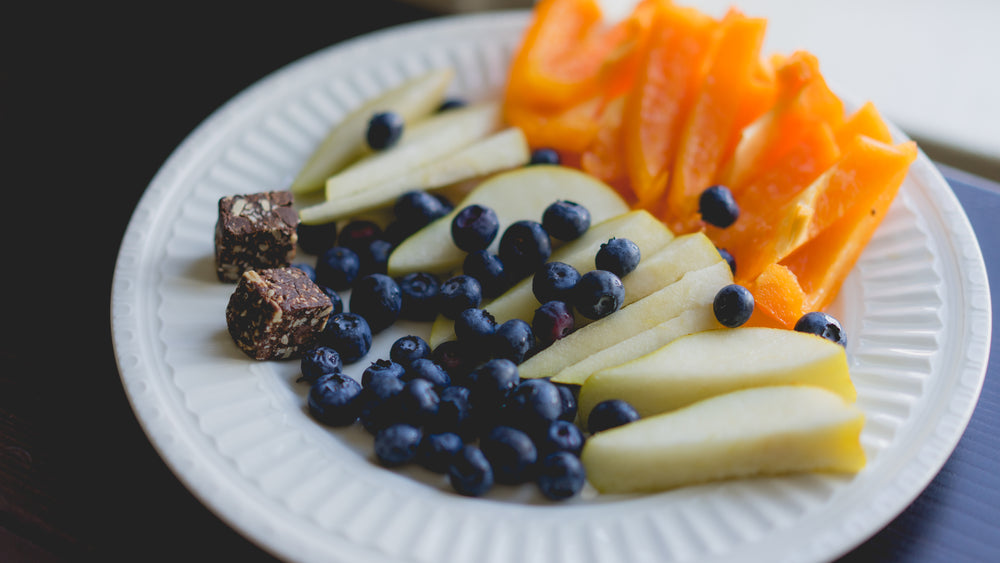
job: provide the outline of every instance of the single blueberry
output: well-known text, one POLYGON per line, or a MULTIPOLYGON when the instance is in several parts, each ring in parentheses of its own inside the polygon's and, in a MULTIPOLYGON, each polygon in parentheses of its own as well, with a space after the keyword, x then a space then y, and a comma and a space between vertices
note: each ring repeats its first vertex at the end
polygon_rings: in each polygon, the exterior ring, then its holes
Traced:
POLYGON ((315 255, 319 255, 336 244, 337 234, 337 224, 333 222, 315 225, 307 224, 299 222, 296 228, 298 243, 301 249, 307 253, 315 255))
POLYGON ((576 418, 578 410, 578 399, 577 395, 580 388, 578 385, 573 385, 558 383, 554 383, 559 391, 562 402, 562 413, 558 419, 570 422, 574 422, 576 418))
POLYGON ((546 263, 532 276, 532 291, 537 301, 543 304, 550 301, 568 301, 571 297, 572 291, 581 276, 578 270, 569 264, 558 261, 551 261, 546 263))
POLYGON ((374 444, 375 457, 380 464, 386 467, 398 467, 413 461, 416 457, 420 443, 423 437, 423 433, 421 429, 408 424, 396 423, 381 430, 375 435, 374 444))
POLYGON ((368 123, 366 134, 366 140, 368 145, 372 150, 379 151, 387 149, 395 145, 402 135, 404 128, 404 119, 398 113, 390 111, 375 113, 368 123))
POLYGON ((359 383, 353 379, 341 373, 331 373, 321 377, 312 384, 309 391, 307 402, 310 413, 315 419, 323 424, 331 426, 347 426, 356 421, 359 415, 361 406, 359 399, 362 389, 359 383))
POLYGON ((328 287, 336 291, 341 291, 349 289, 357 278, 360 270, 360 260, 356 252, 346 247, 334 246, 325 251, 317 259, 315 267, 317 285, 328 287))
POLYGON ((473 444, 466 444, 453 458, 448 471, 449 482, 454 490, 459 494, 465 496, 477 497, 485 495, 492 487, 494 483, 494 476, 492 466, 479 447, 473 444))
POLYGON ((387 273, 388 262, 390 254, 394 249, 394 245, 387 240, 381 238, 372 240, 366 244, 357 247, 356 252, 359 258, 359 276, 363 276, 374 273, 383 274, 387 273))
POLYGON ((412 190, 403 194, 396 199, 393 208, 396 220, 408 226, 412 229, 419 229, 448 214, 448 210, 439 198, 425 191, 419 190, 412 190))
POLYGON ((357 362, 369 352, 372 344, 372 332, 366 320, 362 317, 354 313, 347 312, 334 315, 330 318, 319 338, 321 344, 335 349, 339 354, 344 365, 348 365, 357 362))
POLYGON ((609 271, 622 278, 636 269, 641 259, 640 249, 636 243, 629 239, 616 237, 601 245, 595 257, 595 263, 596 269, 609 271))
POLYGON ((376 334, 391 326, 399 317, 402 304, 402 297, 400 289, 394 279, 384 274, 370 274, 357 280, 352 290, 350 300, 350 311, 365 318, 372 332, 376 334))
POLYGON ((579 456, 585 442, 585 437, 583 433, 574 423, 564 420, 554 420, 547 428, 535 441, 541 457, 557 451, 564 451, 579 456))
POLYGON ((429 358, 431 354, 431 349, 428 343, 422 337, 415 335, 407 335, 401 337, 394 341, 390 348, 390 359, 407 369, 414 360, 425 358, 429 358))
POLYGON ((316 274, 315 269, 312 265, 305 263, 297 262, 290 264, 291 267, 296 268, 306 273, 310 280, 314 282, 316 281, 316 274))
POLYGON ((638 420, 640 416, 633 406, 627 402, 619 399, 608 399, 597 404, 591 411, 587 418, 587 427, 589 432, 593 434, 623 425, 638 420))
POLYGON ((736 264, 735 257, 727 250, 723 248, 717 248, 720 255, 728 264, 732 273, 735 275, 736 271, 736 264))
POLYGON ((472 204, 463 208, 453 217, 451 225, 451 234, 454 244, 461 250, 468 252, 486 249, 496 237, 499 231, 499 219, 495 211, 489 207, 476 204, 472 204))
POLYGON ((720 289, 715 296, 713 303, 713 311, 718 322, 724 326, 731 328, 736 328, 746 323, 750 318, 754 310, 755 302, 753 295, 747 288, 738 284, 730 284, 720 289))
POLYGON ((739 213, 739 208, 731 192, 727 187, 720 185, 714 185, 703 191, 699 198, 699 211, 704 221, 709 224, 721 228, 728 227, 738 219, 739 213))
POLYGON ((487 352, 498 326, 496 320, 491 313, 485 309, 475 308, 467 308, 459 314, 454 323, 454 329, 457 340, 470 348, 475 355, 481 355, 487 352))
POLYGON ((480 447, 493 468, 496 482, 506 484, 520 484, 533 479, 535 466, 538 458, 537 450, 531 438, 524 432, 516 428, 505 426, 496 426, 486 435, 480 438, 480 447))
POLYGON ((847 343, 847 336, 840 322, 833 316, 823 312, 816 311, 807 313, 800 317, 794 326, 794 330, 806 333, 814 334, 845 347, 847 343))
POLYGON ((586 472, 581 460, 576 456, 568 452, 555 452, 544 457, 538 464, 536 483, 541 493, 550 500, 564 500, 578 494, 584 487, 586 480, 586 472))
POLYGON ((444 368, 449 374, 454 384, 464 381, 473 367, 473 356, 456 340, 449 340, 443 342, 433 349, 431 359, 436 363, 444 368))
POLYGON ((312 384, 322 376, 327 374, 340 372, 343 365, 339 353, 331 347, 319 345, 307 350, 301 357, 300 362, 301 380, 312 384))
POLYGON ((507 359, 517 364, 522 363, 535 349, 535 336, 530 324, 523 320, 514 318, 504 322, 498 326, 493 338, 492 355, 497 358, 507 359))
POLYGON ((625 292, 624 287, 620 278, 612 272, 605 270, 592 270, 582 275, 573 291, 572 304, 579 313, 588 319, 595 320, 603 318, 617 311, 624 304, 625 292))
POLYGON ((571 306, 563 301, 548 301, 535 310, 532 321, 532 329, 538 341, 544 346, 548 346, 571 333, 575 327, 575 318, 571 306))
POLYGON ((407 368, 403 378, 408 381, 414 379, 423 379, 432 383, 436 389, 440 390, 448 387, 451 383, 451 378, 445 369, 429 358, 419 358, 412 361, 407 368))
POLYGON ((498 254, 510 276, 510 280, 520 280, 532 274, 548 260, 551 255, 551 238, 539 222, 528 220, 521 220, 513 223, 506 228, 500 240, 498 248, 498 254))
POLYGON ((556 150, 549 148, 537 148, 532 151, 530 157, 528 165, 532 165, 543 164, 556 165, 560 164, 560 156, 556 150))
POLYGON ((380 226, 376 223, 370 220, 360 219, 355 219, 346 224, 341 230, 337 238, 337 246, 345 247, 357 251, 375 240, 379 239, 383 236, 383 232, 380 226))
POLYGON ((363 427, 372 434, 390 425, 401 421, 401 412, 398 406, 398 398, 405 386, 405 382, 393 373, 379 371, 372 374, 367 383, 362 385, 360 419, 363 427))
POLYGON ((396 403, 399 409, 400 420, 417 427, 421 427, 433 423, 438 413, 440 398, 433 383, 427 379, 415 378, 405 383, 397 398, 396 403))
POLYGON ((451 465, 454 458, 463 448, 465 444, 461 436, 451 432, 443 432, 441 433, 425 434, 418 448, 417 461, 421 466, 436 473, 446 473, 451 465))
POLYGON ((400 277, 397 281, 402 295, 402 303, 400 318, 408 320, 421 321, 431 321, 437 316, 438 312, 437 298, 440 286, 440 281, 435 275, 425 272, 413 272, 400 277))
POLYGON ((563 241, 569 241, 577 239, 589 229, 591 222, 591 214, 587 208, 575 202, 563 200, 559 200, 549 205, 542 214, 542 225, 553 238, 563 241))
POLYGON ((407 223, 394 218, 384 229, 382 237, 391 243, 394 247, 397 246, 421 228, 407 223))
POLYGON ((517 386, 520 381, 518 368, 511 360, 495 358, 485 362, 474 369, 470 375, 470 387, 473 401, 476 411, 499 408, 504 402, 509 392, 517 386))
POLYGON ((478 280, 468 275, 462 274, 448 279, 440 285, 438 297, 438 307, 439 313, 452 320, 456 319, 460 313, 466 309, 479 307, 482 301, 482 291, 478 280))
POLYGON ((405 369, 402 365, 392 360, 378 359, 370 364, 362 373, 361 380, 362 387, 367 387, 372 378, 379 374, 388 374, 395 377, 400 378, 404 375, 405 369))
POLYGON ((558 420, 563 413, 563 406, 562 397, 555 384, 545 379, 529 379, 521 382, 509 392, 503 405, 502 419, 506 424, 524 431, 534 437, 543 436, 552 422, 558 420))
POLYGON ((506 291, 511 285, 502 261, 497 255, 485 250, 477 250, 467 254, 463 262, 463 273, 472 276, 479 281, 484 298, 494 298, 506 291))
POLYGON ((472 396, 470 388, 458 385, 450 385, 439 392, 439 409, 432 426, 437 432, 451 432, 459 435, 466 439, 472 439, 475 435, 475 429, 472 423, 473 411, 472 396))

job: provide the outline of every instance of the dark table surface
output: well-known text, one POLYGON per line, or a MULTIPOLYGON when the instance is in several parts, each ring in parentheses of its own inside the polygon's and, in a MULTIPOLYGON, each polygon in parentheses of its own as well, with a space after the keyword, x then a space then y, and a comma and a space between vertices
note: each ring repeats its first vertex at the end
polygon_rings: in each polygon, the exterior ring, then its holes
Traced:
MULTIPOLYGON (((118 248, 132 209, 160 165, 191 130, 226 100, 275 69, 331 44, 374 29, 435 16, 433 12, 386 0, 366 0, 348 14, 338 2, 211 5, 174 3, 159 9, 77 5, 9 9, 0 22, 0 125, 3 153, 3 187, 8 199, 2 223, 6 252, 2 278, 4 331, 0 341, 0 561, 270 561, 270 557, 215 516, 180 484, 147 441, 124 396, 111 346, 109 312, 111 279, 118 248)), ((924 493, 894 521, 844 560, 939 561, 1000 561, 1000 367, 992 360, 978 406, 956 451, 924 493)), ((945 167, 945 175, 963 203, 982 245, 994 295, 1000 295, 1000 242, 994 220, 1000 215, 1000 185, 945 167)))

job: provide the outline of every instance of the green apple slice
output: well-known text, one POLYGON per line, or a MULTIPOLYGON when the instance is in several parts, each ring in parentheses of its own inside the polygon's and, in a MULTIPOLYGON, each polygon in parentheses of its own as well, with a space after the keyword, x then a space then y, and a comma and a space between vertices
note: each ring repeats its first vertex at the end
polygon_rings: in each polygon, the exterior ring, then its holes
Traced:
POLYGON ((586 417, 596 403, 613 398, 622 399, 633 405, 643 417, 676 409, 709 397, 741 389, 771 385, 800 384, 818 386, 836 393, 846 401, 853 402, 856 398, 856 391, 851 379, 844 347, 815 335, 777 328, 743 327, 744 328, 711 330, 682 337, 642 357, 595 373, 582 385, 579 398, 581 416, 586 417))
MULTIPOLYGON (((451 221, 464 206, 478 204, 492 208, 498 216, 501 234, 512 222, 531 218, 540 221, 543 211, 553 202, 562 199, 575 201, 589 209, 594 224, 629 211, 628 205, 610 186, 578 170, 556 165, 533 165, 493 175, 480 183, 452 212, 428 225, 401 243, 389 257, 388 274, 394 277, 417 271, 423 271, 441 275, 455 271, 460 268, 466 253, 454 245, 451 235, 451 221)), ((500 236, 489 247, 495 252, 500 236)))
MULTIPOLYGON (((553 252, 550 261, 564 262, 583 272, 593 269, 596 254, 601 245, 613 237, 628 238, 639 247, 641 256, 657 255, 666 247, 673 246, 673 234, 662 222, 645 210, 634 210, 591 226, 583 236, 562 246, 553 252)), ((483 306, 501 323, 514 318, 531 322, 535 309, 540 305, 533 293, 531 276, 517 283, 503 294, 483 306)), ((651 292, 639 288, 648 285, 645 279, 655 276, 646 273, 654 269, 646 264, 656 259, 640 260, 640 266, 623 280, 626 285, 626 298, 636 298, 644 290, 646 295, 651 292), (634 283, 635 289, 629 288, 634 283)), ((440 315, 432 327, 430 343, 433 347, 447 340, 455 339, 454 322, 440 315)), ((656 290, 663 285, 662 280, 656 290)))
POLYGON ((520 377, 527 378, 550 377, 580 360, 654 327, 688 310, 707 307, 711 308, 716 293, 724 286, 732 283, 732 273, 727 263, 720 258, 719 262, 705 268, 688 272, 679 280, 625 307, 610 315, 576 330, 523 362, 519 367, 520 377))
POLYGON ((300 210, 300 219, 306 224, 319 224, 342 219, 373 209, 392 205, 398 197, 410 190, 434 190, 464 181, 478 178, 527 164, 530 159, 531 150, 521 129, 511 127, 488 136, 452 153, 353 194, 329 200, 300 210))
POLYGON ((440 113, 427 118, 407 128, 399 142, 389 149, 372 153, 368 156, 351 164, 326 180, 326 200, 334 202, 358 194, 434 161, 458 151, 498 130, 502 122, 499 102, 489 101, 440 113))
POLYGON ((305 194, 322 189, 327 179, 351 162, 364 155, 367 150, 365 136, 369 121, 376 112, 393 111, 403 117, 405 123, 410 123, 431 114, 439 107, 454 76, 454 71, 448 67, 430 71, 410 79, 391 89, 367 101, 349 113, 330 130, 324 139, 308 159, 290 186, 290 190, 296 194, 305 194))
POLYGON ((833 392, 813 386, 770 386, 736 391, 701 401, 675 411, 652 416, 593 435, 586 441, 581 457, 589 482, 601 493, 631 493, 663 491, 683 486, 729 479, 809 472, 857 473, 867 462, 859 439, 865 417, 860 409, 833 392))

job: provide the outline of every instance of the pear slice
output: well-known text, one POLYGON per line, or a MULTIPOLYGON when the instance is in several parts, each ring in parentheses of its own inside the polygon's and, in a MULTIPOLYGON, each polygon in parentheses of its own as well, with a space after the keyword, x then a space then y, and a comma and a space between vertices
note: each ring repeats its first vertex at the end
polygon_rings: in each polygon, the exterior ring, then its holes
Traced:
POLYGON ((688 310, 699 308, 711 308, 716 293, 724 286, 732 283, 732 273, 727 263, 720 258, 714 265, 688 272, 680 279, 610 315, 576 330, 523 362, 519 367, 520 376, 525 379, 547 377, 558 374, 562 370, 587 357, 652 328, 688 310))
MULTIPOLYGON (((596 255, 601 245, 613 237, 628 238, 639 247, 641 256, 658 255, 667 247, 673 246, 673 234, 662 222, 645 210, 636 210, 612 218, 592 226, 583 236, 566 244, 554 251, 549 261, 557 261, 567 263, 582 273, 594 269, 596 255)), ((540 304, 534 296, 531 276, 519 282, 495 299, 483 306, 501 323, 514 318, 531 322, 535 310, 540 304)), ((650 278, 669 274, 662 272, 653 273, 655 259, 641 260, 638 268, 623 279, 626 299, 636 300, 641 292, 651 293, 644 287, 651 284, 650 278)), ((432 327, 430 344, 434 346, 448 340, 455 339, 454 322, 440 315, 432 327)), ((656 288, 662 287, 664 282, 660 281, 656 288)))
POLYGON ((432 113, 439 107, 454 76, 454 70, 447 68, 433 70, 410 79, 374 97, 352 111, 331 128, 324 139, 308 159, 290 186, 290 190, 296 194, 305 194, 322 189, 327 179, 351 162, 364 155, 367 150, 365 136, 369 121, 376 112, 395 111, 409 124, 432 113))
POLYGON ((601 493, 630 493, 662 491, 688 485, 737 478, 811 472, 855 473, 864 467, 867 459, 859 440, 865 417, 860 409, 833 392, 813 386, 771 386, 736 391, 701 401, 675 411, 652 416, 593 435, 586 441, 581 457, 589 482, 601 493))
MULTIPOLYGON (((540 220, 545 208, 557 200, 564 199, 575 201, 588 209, 595 224, 628 211, 628 205, 610 186, 578 170, 558 165, 534 165, 496 174, 484 180, 461 201, 452 212, 428 225, 401 243, 389 257, 388 274, 394 277, 418 271, 444 275, 460 268, 467 254, 456 246, 451 237, 451 223, 455 215, 464 207, 475 203, 492 208, 498 215, 500 234, 513 222, 524 219, 540 220)), ((500 236, 489 247, 495 252, 500 236)))
POLYGON ((458 151, 498 130, 502 124, 500 104, 495 101, 488 101, 433 115, 407 128, 399 142, 389 149, 372 153, 368 156, 351 164, 326 180, 326 201, 337 201, 365 191, 413 170, 458 151))
POLYGON ((300 219, 306 224, 319 224, 354 216, 368 210, 391 206, 399 196, 410 190, 434 190, 527 164, 530 160, 531 150, 521 129, 510 127, 474 142, 458 151, 403 173, 359 192, 333 199, 300 210, 300 219))
POLYGON ((597 403, 610 398, 622 399, 633 405, 643 417, 676 409, 709 397, 745 388, 774 385, 795 384, 813 385, 830 390, 849 402, 856 400, 856 391, 851 379, 844 347, 815 335, 783 329, 756 327, 712 330, 682 337, 653 352, 629 362, 594 373, 580 389, 579 404, 581 414, 584 418, 597 403))

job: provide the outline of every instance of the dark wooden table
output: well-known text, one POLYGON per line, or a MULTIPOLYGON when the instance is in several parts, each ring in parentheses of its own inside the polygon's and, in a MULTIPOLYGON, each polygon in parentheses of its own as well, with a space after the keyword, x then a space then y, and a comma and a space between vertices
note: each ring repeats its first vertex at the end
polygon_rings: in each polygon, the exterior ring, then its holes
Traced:
MULTIPOLYGON (((143 189, 176 145, 219 105, 271 71, 335 42, 378 28, 434 16, 432 12, 385 0, 352 3, 348 14, 341 2, 170 5, 114 8, 80 4, 43 8, 8 8, 0 21, 0 128, 2 132, 4 207, 3 332, 0 342, 0 562, 87 561, 269 561, 274 559, 231 529, 191 495, 168 470, 140 429, 121 387, 110 340, 109 307, 112 272, 122 234, 143 189)), ((959 447, 929 488, 900 517, 844 560, 957 561, 1000 561, 1000 437, 1000 374, 993 360, 978 409, 959 447)), ((994 284, 1000 279, 1000 245, 994 221, 1000 214, 1000 186, 948 169, 948 176, 977 229, 994 284)))

